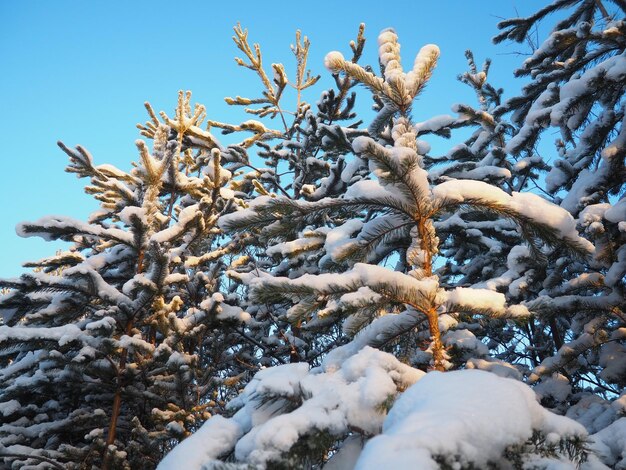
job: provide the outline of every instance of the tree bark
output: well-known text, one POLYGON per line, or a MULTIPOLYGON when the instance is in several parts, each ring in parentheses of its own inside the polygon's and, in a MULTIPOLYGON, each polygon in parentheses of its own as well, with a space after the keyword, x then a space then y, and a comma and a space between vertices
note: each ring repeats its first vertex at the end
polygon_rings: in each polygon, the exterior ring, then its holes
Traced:
MULTIPOLYGON (((129 350, 123 349, 120 356, 120 359, 116 376, 116 389, 113 402, 111 417, 109 425, 106 444, 105 455, 102 468, 105 470, 109 470, 111 463, 111 455, 107 452, 110 445, 114 444, 116 436, 117 425, 121 409, 122 397, 121 398, 122 388, 122 375, 125 369, 129 350)), ((129 334, 132 329, 132 319, 128 324, 125 330, 125 334, 129 334)))
MULTIPOLYGON (((111 463, 111 455, 108 451, 108 447, 114 444, 116 436, 117 426, 121 409, 122 399, 121 395, 123 386, 122 381, 122 375, 125 371, 128 355, 128 349, 123 349, 120 355, 120 359, 116 376, 116 389, 112 406, 111 418, 109 425, 106 443, 107 447, 104 451, 104 459, 102 469, 109 470, 111 463)), ((138 254, 137 265, 137 274, 143 272, 144 251, 140 250, 138 254)), ((128 322, 124 331, 125 335, 130 335, 133 327, 133 320, 131 317, 128 322)))
POLYGON ((432 343, 433 363, 433 369, 439 371, 445 371, 444 360, 445 360, 444 353, 444 347, 441 338, 438 321, 438 315, 436 309, 434 307, 426 313, 428 321, 430 334, 432 343))

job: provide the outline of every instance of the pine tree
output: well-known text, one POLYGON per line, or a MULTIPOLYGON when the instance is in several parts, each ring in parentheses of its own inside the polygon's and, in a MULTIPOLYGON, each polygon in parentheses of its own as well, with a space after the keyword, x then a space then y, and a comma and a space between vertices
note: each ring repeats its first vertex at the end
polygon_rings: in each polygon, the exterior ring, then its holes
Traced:
POLYGON ((383 105, 368 132, 378 138, 358 137, 353 144, 355 154, 367 163, 374 179, 359 180, 351 184, 343 197, 322 199, 314 202, 303 202, 277 197, 256 201, 252 208, 223 218, 225 227, 233 229, 259 228, 266 238, 293 232, 293 226, 310 224, 318 214, 338 213, 340 217, 333 220, 333 246, 326 244, 327 256, 343 269, 346 273, 322 275, 319 282, 311 276, 288 279, 255 274, 238 276, 252 287, 257 302, 275 302, 284 295, 298 300, 286 316, 293 322, 319 323, 329 316, 350 315, 343 328, 352 335, 380 315, 385 301, 417 311, 409 330, 425 322, 435 369, 445 369, 445 356, 439 330, 440 307, 448 305, 451 312, 476 310, 482 313, 505 314, 504 296, 496 292, 459 287, 449 293, 440 292, 433 265, 439 243, 433 222, 442 215, 463 206, 494 213, 517 222, 526 238, 532 242, 539 237, 548 243, 562 245, 574 252, 585 253, 592 246, 577 235, 571 217, 536 196, 518 193, 509 194, 482 181, 452 179, 431 187, 417 151, 416 133, 409 119, 409 111, 415 96, 424 87, 432 72, 438 53, 436 46, 427 46, 418 54, 413 71, 406 74, 400 71, 397 37, 390 31, 380 34, 381 63, 385 66, 383 79, 344 59, 338 52, 327 55, 327 64, 331 71, 342 71, 352 79, 359 80, 376 93, 383 105), (398 258, 398 272, 376 266, 394 253, 398 258), (553 225, 534 210, 539 208, 561 220, 553 225), (363 287, 362 295, 348 295, 344 303, 340 298, 363 287), (483 305, 473 305, 471 298, 481 296, 483 305), (384 147, 385 140, 393 141, 393 147, 384 147), (408 247, 397 242, 410 240, 408 247))
MULTIPOLYGON (((229 105, 260 104, 261 109, 248 109, 252 114, 285 120, 280 99, 287 85, 293 85, 299 95, 293 121, 284 131, 274 130, 253 119, 238 126, 207 120, 207 128, 221 128, 225 134, 251 131, 253 136, 224 148, 201 124, 206 115, 202 106, 190 107, 190 94, 180 94, 175 116, 157 115, 146 102, 151 121, 138 126, 143 136, 155 141, 152 153, 138 140, 141 160, 129 174, 109 165, 95 166, 87 150, 62 148, 70 157, 69 171, 92 180, 87 189, 103 206, 85 223, 65 218, 46 218, 21 226, 21 234, 75 242, 71 251, 28 265, 38 272, 2 282, 10 294, 1 300, 5 324, 0 339, 6 348, 3 360, 8 366, 0 386, 7 424, 0 428, 2 455, 16 467, 41 464, 109 468, 153 468, 165 451, 195 430, 212 413, 224 413, 224 406, 258 368, 284 363, 294 356, 295 337, 279 322, 246 302, 240 287, 224 277, 224 272, 268 262, 261 242, 258 249, 249 235, 223 237, 216 223, 220 215, 255 195, 278 192, 303 198, 310 180, 341 173, 343 163, 337 159, 336 139, 362 132, 335 124, 353 118, 354 94, 350 94, 352 80, 338 80, 338 91, 330 90, 318 105, 318 113, 314 115, 300 93, 318 80, 306 70, 309 42, 298 33, 293 51, 298 63, 295 83, 289 82, 281 64, 275 66, 273 83, 263 69, 260 48, 248 44, 247 31, 236 26, 235 42, 250 62, 237 61, 258 74, 265 88, 262 99, 226 98, 229 105), (46 362, 60 335, 64 347, 43 381, 53 387, 62 379, 68 394, 61 400, 43 401, 37 410, 19 406, 33 393, 43 397, 40 382, 23 378, 36 373, 40 360, 46 362), (301 185, 283 186, 280 175, 284 165, 296 172, 301 185), (256 147, 268 166, 260 169, 248 151, 256 147), (308 163, 307 153, 325 153, 322 166, 308 163), (47 420, 38 440, 30 427, 42 421, 47 420), (45 273, 63 270, 59 280, 45 273), (59 422, 60 417, 74 413, 77 417, 59 422), (235 181, 231 175, 250 169, 235 181), (239 305, 256 315, 253 320, 239 305)), ((359 39, 354 54, 360 56, 363 40, 359 39)))
MULTIPOLYGON (((256 198, 247 208, 222 217, 220 225, 232 233, 255 233, 259 240, 275 241, 267 251, 317 264, 317 269, 285 272, 270 265, 228 272, 248 287, 251 302, 264 306, 301 334, 331 332, 339 326, 351 341, 341 347, 331 340, 327 341, 334 348, 309 377, 308 364, 299 362, 276 367, 260 372, 231 407, 238 411, 232 419, 210 421, 202 430, 207 441, 219 429, 227 429, 228 438, 206 451, 206 463, 219 459, 254 465, 291 468, 304 465, 317 467, 348 441, 360 442, 380 432, 381 417, 412 379, 398 379, 404 374, 418 374, 417 369, 405 369, 395 363, 381 366, 390 372, 377 376, 394 378, 382 396, 376 395, 368 405, 360 404, 361 409, 383 412, 368 427, 360 427, 347 411, 347 424, 339 428, 322 411, 310 412, 322 400, 312 382, 322 374, 350 377, 347 383, 361 383, 360 375, 340 369, 371 354, 369 346, 386 349, 410 364, 430 364, 428 368, 441 371, 451 367, 441 334, 460 313, 513 319, 529 315, 524 305, 507 305, 504 294, 485 288, 446 286, 436 274, 435 258, 440 247, 435 222, 463 208, 513 221, 534 252, 540 252, 542 245, 559 246, 579 256, 586 256, 594 247, 578 235, 570 214, 534 194, 507 192, 485 181, 451 178, 431 185, 419 148, 416 129, 410 118, 411 105, 432 74, 439 53, 436 46, 425 46, 418 55, 412 72, 402 72, 396 33, 387 29, 379 37, 382 78, 333 51, 325 60, 330 71, 367 86, 375 95, 379 110, 366 135, 355 138, 343 158, 353 152, 355 158, 344 195, 302 200, 284 195, 268 195, 256 198), (279 423, 285 423, 288 436, 276 435, 279 423), (396 262, 396 270, 383 266, 390 261, 396 262), (258 419, 253 409, 261 409, 258 419)), ((467 330, 460 330, 453 342, 472 344, 477 351, 487 348, 467 330)), ((388 356, 382 355, 378 360, 385 362, 388 356)))
MULTIPOLYGON (((226 98, 226 102, 233 105, 260 104, 259 108, 245 108, 246 112, 271 120, 269 125, 256 121, 247 121, 239 126, 210 121, 212 125, 222 129, 225 134, 254 131, 255 135, 242 141, 238 147, 239 160, 230 167, 231 171, 249 171, 236 181, 238 197, 245 201, 265 198, 283 197, 290 200, 313 201, 342 194, 350 181, 358 179, 365 170, 363 166, 347 164, 345 157, 355 138, 367 133, 360 129, 354 111, 356 93, 351 90, 357 83, 348 77, 334 76, 336 87, 323 92, 315 107, 306 102, 304 91, 317 81, 306 69, 309 45, 308 39, 297 32, 296 43, 292 48, 297 64, 295 80, 289 80, 283 64, 272 64, 275 74, 273 83, 267 78, 269 73, 263 70, 261 49, 258 45, 250 46, 247 31, 238 26, 235 30, 235 43, 248 60, 237 60, 238 64, 254 71, 260 79, 263 89, 261 98, 226 98), (296 109, 288 112, 282 101, 290 87, 296 91, 296 109)), ((324 248, 328 234, 327 230, 310 229, 295 219, 293 226, 279 226, 280 234, 269 231, 245 231, 228 235, 241 241, 241 255, 229 271, 230 278, 238 278, 237 273, 263 269, 281 275, 318 274, 328 263, 324 248), (277 243, 279 240, 299 238, 297 242, 277 243)), ((251 359, 251 363, 265 366, 300 360, 318 364, 325 351, 345 341, 340 329, 308 331, 287 320, 284 315, 284 303, 275 304, 261 303, 249 297, 246 286, 239 284, 238 294, 241 305, 255 320, 246 327, 246 335, 261 346, 260 357, 251 359)), ((365 43, 362 24, 352 45, 353 63, 359 60, 365 43)), ((320 216, 320 222, 311 225, 323 226, 324 216, 320 216)))
POLYGON ((597 393, 607 398, 615 398, 626 385, 626 347, 623 334, 626 262, 624 243, 624 184, 626 177, 624 158, 624 86, 626 76, 624 15, 626 7, 623 2, 576 1, 552 3, 528 18, 516 18, 500 23, 501 32, 495 39, 496 43, 508 39, 521 42, 535 25, 556 11, 565 10, 551 33, 515 73, 520 76, 531 76, 531 81, 523 89, 521 95, 507 101, 497 112, 502 113, 512 112, 512 120, 518 127, 514 137, 507 143, 506 151, 513 155, 540 153, 557 156, 550 163, 552 167, 545 180, 545 188, 556 203, 571 213, 587 237, 594 242, 596 249, 593 259, 586 262, 571 259, 557 249, 547 254, 551 263, 538 262, 527 256, 523 261, 519 271, 527 274, 515 284, 523 287, 523 296, 535 319, 529 325, 529 355, 533 369, 531 380, 543 380, 537 389, 543 396, 545 402, 564 410, 573 400, 585 408, 587 399, 594 400, 597 393), (555 127, 561 135, 551 150, 541 139, 545 129, 555 127))
POLYGON ((102 209, 93 213, 88 222, 54 216, 20 224, 19 234, 73 242, 71 250, 27 265, 38 269, 17 279, 1 281, 11 292, 0 300, 4 325, 0 327, 1 360, 0 391, 3 419, 0 428, 1 458, 10 468, 154 468, 163 454, 177 442, 195 430, 219 406, 215 401, 224 390, 224 380, 241 371, 233 368, 234 355, 227 331, 248 318, 240 308, 229 304, 223 290, 224 259, 233 248, 216 227, 217 217, 233 203, 229 172, 223 168, 220 148, 210 134, 199 127, 204 113, 203 107, 190 108, 190 94, 180 93, 176 116, 161 123, 148 105, 152 119, 142 130, 155 143, 151 152, 143 140, 137 140, 140 159, 130 173, 108 165, 95 165, 92 157, 82 146, 74 149, 59 144, 71 160, 67 170, 91 181, 85 190, 99 201, 102 209), (188 147, 190 141, 201 149, 195 153, 188 147))
MULTIPOLYGON (((514 128, 496 113, 501 103, 503 89, 497 89, 489 83, 490 59, 485 60, 480 72, 471 51, 466 51, 469 69, 457 78, 476 93, 477 105, 455 104, 452 108, 459 117, 437 116, 415 125, 419 140, 433 134, 450 139, 458 129, 471 129, 471 135, 461 144, 455 145, 442 156, 431 156, 427 142, 419 141, 427 152, 423 161, 432 185, 455 179, 466 179, 487 182, 510 194, 528 189, 545 165, 537 156, 517 160, 509 157, 503 150, 514 128)), ((440 266, 435 270, 442 285, 448 288, 461 287, 493 287, 507 295, 507 301, 512 301, 507 292, 503 292, 508 266, 501 261, 524 247, 525 243, 515 223, 494 213, 462 207, 433 223, 440 239, 439 252, 440 266)), ((443 342, 449 347, 452 360, 459 366, 465 364, 469 367, 505 370, 512 376, 519 377, 520 358, 510 352, 506 346, 515 336, 517 329, 504 318, 490 318, 465 312, 447 323, 443 342), (502 360, 512 364, 502 369, 502 360)))

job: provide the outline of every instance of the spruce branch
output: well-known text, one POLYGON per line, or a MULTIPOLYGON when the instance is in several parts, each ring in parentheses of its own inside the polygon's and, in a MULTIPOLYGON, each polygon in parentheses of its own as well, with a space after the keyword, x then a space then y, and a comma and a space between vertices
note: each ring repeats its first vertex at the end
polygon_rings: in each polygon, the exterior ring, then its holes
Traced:
MULTIPOLYGON (((251 47, 248 41, 248 31, 239 24, 234 27, 235 35, 233 39, 238 49, 243 52, 248 60, 247 64, 244 59, 239 58, 235 58, 236 63, 240 66, 247 68, 256 72, 260 79, 265 89, 262 93, 267 103, 272 104, 271 108, 263 108, 259 110, 246 109, 246 111, 254 114, 258 114, 262 117, 271 114, 273 118, 278 114, 281 118, 286 133, 289 129, 284 114, 279 103, 283 92, 288 82, 282 65, 278 65, 273 67, 277 77, 274 87, 263 67, 262 56, 259 44, 256 43, 251 47)), ((241 104, 241 103, 228 97, 225 101, 229 104, 241 104)), ((254 100, 249 100, 251 104, 254 100)))
MULTIPOLYGON (((175 118, 171 118, 163 111, 160 112, 162 123, 177 132, 178 138, 181 148, 183 144, 199 148, 212 149, 220 146, 219 144, 209 131, 204 130, 200 127, 206 118, 206 108, 202 105, 196 104, 193 110, 191 108, 191 91, 183 92, 181 89, 178 93, 178 103, 174 114, 175 118)), ((150 103, 146 102, 145 106, 151 120, 143 124, 136 124, 142 135, 149 138, 154 138, 158 128, 162 125, 150 103)))
POLYGON ((32 454, 26 455, 17 453, 7 452, 1 449, 0 450, 0 458, 8 458, 24 460, 26 461, 31 459, 46 463, 57 469, 62 470, 66 468, 55 460, 47 457, 32 454))
POLYGON ((546 259, 540 248, 541 241, 552 248, 563 248, 576 258, 585 259, 589 256, 588 246, 584 245, 579 240, 562 237, 559 230, 551 225, 537 220, 522 213, 506 205, 486 199, 466 198, 462 203, 451 200, 441 200, 435 208, 435 213, 451 212, 455 210, 464 208, 482 211, 510 219, 517 224, 524 239, 529 243, 534 255, 541 259, 546 259))
POLYGON ((348 209, 352 213, 370 210, 377 210, 383 213, 396 213, 412 219, 414 208, 407 204, 392 197, 384 198, 369 198, 363 197, 348 199, 326 199, 313 203, 294 200, 283 197, 270 198, 263 204, 256 205, 252 210, 248 210, 244 216, 223 219, 221 225, 225 230, 239 232, 255 228, 265 228, 264 232, 269 236, 286 236, 288 232, 280 233, 288 226, 292 227, 317 217, 322 217, 326 214, 348 209), (271 223, 282 220, 282 225, 273 227, 271 223))
MULTIPOLYGON (((341 80, 338 73, 334 73, 333 76, 334 76, 339 88, 339 93, 333 109, 329 114, 331 124, 336 119, 342 117, 341 108, 343 102, 346 97, 349 90, 353 85, 353 81, 347 77, 341 80)), ((361 57, 363 52, 366 40, 364 36, 365 24, 361 23, 358 31, 356 40, 350 41, 350 47, 353 53, 353 56, 351 60, 352 63, 357 64, 361 57)), ((353 101, 355 96, 354 94, 352 99, 353 101)))

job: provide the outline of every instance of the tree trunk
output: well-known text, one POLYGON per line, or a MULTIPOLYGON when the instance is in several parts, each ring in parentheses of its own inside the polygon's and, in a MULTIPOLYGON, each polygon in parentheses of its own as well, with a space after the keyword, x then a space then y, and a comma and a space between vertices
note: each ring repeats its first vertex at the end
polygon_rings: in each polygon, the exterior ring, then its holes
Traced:
POLYGON ((444 347, 441 338, 438 322, 438 315, 436 309, 432 307, 426 314, 428 320, 430 336, 431 336, 433 359, 433 369, 439 371, 445 371, 444 360, 445 362, 444 347))
MULTIPOLYGON (((107 470, 110 468, 112 455, 108 451, 108 447, 114 444, 116 436, 117 426, 121 409, 121 395, 123 386, 122 381, 122 374, 124 373, 128 356, 128 349, 123 349, 120 355, 120 359, 116 376, 116 389, 112 406, 111 418, 109 425, 106 443, 107 447, 104 451, 104 459, 102 469, 107 470)), ((140 250, 138 254, 137 265, 137 274, 143 272, 144 251, 140 250)), ((128 322, 124 331, 126 335, 130 335, 133 327, 133 319, 131 318, 128 322)))

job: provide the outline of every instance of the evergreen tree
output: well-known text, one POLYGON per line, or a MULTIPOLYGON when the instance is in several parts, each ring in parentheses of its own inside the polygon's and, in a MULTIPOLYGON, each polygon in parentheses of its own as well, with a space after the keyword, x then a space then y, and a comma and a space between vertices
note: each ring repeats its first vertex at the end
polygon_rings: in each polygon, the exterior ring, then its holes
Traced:
MULTIPOLYGON (((313 201, 342 194, 350 181, 359 179, 365 168, 362 164, 349 164, 345 158, 355 138, 367 133, 359 127, 354 110, 356 94, 351 90, 357 83, 349 77, 334 75, 336 87, 323 92, 315 107, 307 103, 303 92, 313 83, 310 72, 305 70, 309 46, 308 39, 296 33, 296 45, 292 48, 297 64, 295 81, 289 80, 283 64, 272 64, 276 76, 271 83, 262 67, 262 55, 259 45, 249 46, 247 32, 238 26, 235 30, 235 44, 246 55, 247 61, 238 60, 239 64, 256 72, 264 88, 261 98, 226 98, 227 103, 234 105, 261 104, 260 108, 246 108, 247 112, 281 123, 283 128, 273 129, 257 121, 247 121, 239 126, 210 122, 227 134, 250 131, 254 122, 255 137, 245 139, 238 148, 245 157, 230 167, 233 172, 240 169, 251 171, 236 181, 238 198, 256 204, 256 199, 280 197, 295 201, 313 201), (289 85, 296 90, 296 108, 288 113, 281 100, 286 96, 289 85)), ((323 225, 327 217, 320 214, 318 222, 304 224, 295 219, 293 226, 276 226, 277 230, 230 232, 229 236, 242 242, 241 256, 228 272, 231 278, 237 278, 238 274, 260 269, 287 276, 297 276, 304 273, 317 274, 332 264, 323 248, 332 236, 323 225)), ((303 360, 317 365, 324 353, 345 340, 339 328, 307 330, 285 317, 286 303, 261 303, 249 297, 246 286, 239 284, 239 303, 255 320, 246 327, 247 335, 263 346, 259 357, 250 360, 255 364, 266 366, 303 360)), ((351 45, 354 64, 360 59, 365 42, 362 24, 356 38, 351 45)))
POLYGON ((190 94, 180 94, 176 116, 161 124, 149 107, 153 120, 142 131, 155 141, 151 153, 144 141, 137 141, 140 159, 131 172, 124 172, 110 165, 95 165, 90 154, 80 146, 73 150, 59 143, 71 160, 67 170, 91 181, 85 190, 99 200, 102 208, 92 214, 88 222, 55 216, 20 224, 19 234, 73 242, 71 250, 29 265, 38 269, 13 280, 2 280, 2 286, 12 289, 2 300, 0 398, 3 419, 0 425, 0 457, 10 468, 154 468, 164 453, 175 443, 195 430, 219 405, 215 402, 226 378, 241 371, 232 369, 236 352, 221 326, 248 320, 246 314, 221 294, 224 259, 234 247, 223 240, 216 226, 217 218, 233 203, 229 172, 222 167, 220 149, 210 134, 199 128, 204 112, 202 106, 190 111, 190 94), (206 146, 194 155, 187 147, 188 139, 206 146))
POLYGON ((578 236, 570 216, 535 195, 516 193, 509 194, 483 181, 451 179, 431 187, 417 151, 416 133, 409 119, 409 110, 414 97, 424 87, 434 68, 438 52, 435 46, 427 46, 418 54, 413 71, 406 74, 400 71, 397 39, 393 31, 385 31, 380 38, 381 63, 385 66, 383 79, 345 59, 337 52, 326 56, 330 70, 343 72, 375 91, 384 104, 369 130, 370 134, 380 131, 378 141, 370 137, 358 137, 353 144, 354 153, 367 163, 374 179, 362 179, 351 184, 342 198, 327 198, 312 202, 301 202, 281 197, 258 199, 252 208, 223 217, 223 225, 229 229, 260 228, 267 238, 293 233, 297 225, 309 225, 318 214, 339 213, 339 218, 333 218, 333 245, 326 244, 327 256, 348 274, 322 275, 319 282, 310 276, 288 279, 254 273, 238 276, 253 287, 253 294, 258 302, 272 302, 285 295, 298 299, 287 315, 292 322, 318 322, 329 316, 350 315, 343 328, 352 335, 379 316, 386 300, 419 311, 410 330, 423 321, 426 325, 435 369, 444 370, 445 358, 439 330, 439 308, 447 304, 452 313, 466 310, 505 315, 504 296, 496 292, 459 287, 448 294, 439 291, 439 282, 433 266, 439 243, 433 223, 435 219, 460 207, 467 207, 498 214, 519 223, 523 235, 533 243, 539 236, 549 243, 562 245, 577 253, 589 252, 591 244, 578 236), (397 272, 384 268, 373 268, 394 253, 399 257, 397 272), (336 300, 362 287, 362 295, 348 295, 351 301, 336 300), (480 306, 472 304, 473 299, 482 297, 480 306), (383 146, 386 139, 393 141, 393 147, 383 146), (378 272, 373 276, 366 263, 378 272), (410 246, 397 243, 409 239, 410 246), (385 279, 385 272, 394 278, 385 279))
MULTIPOLYGON (((375 93, 379 112, 368 130, 369 136, 358 136, 350 147, 356 158, 357 179, 350 177, 344 195, 304 201, 278 194, 258 197, 245 209, 222 217, 220 225, 230 231, 259 233, 260 239, 279 242, 267 251, 299 257, 306 253, 307 262, 316 261, 321 274, 301 270, 291 271, 287 275, 258 266, 250 270, 231 271, 229 275, 248 285, 251 302, 269 306, 273 313, 292 325, 292 331, 317 332, 341 326, 344 334, 353 339, 348 344, 334 348, 309 376, 307 363, 284 365, 260 372, 231 407, 238 411, 232 419, 209 421, 200 435, 210 441, 219 429, 226 429, 228 437, 206 450, 204 463, 222 459, 259 466, 285 467, 318 466, 349 441, 361 442, 380 432, 381 420, 400 392, 416 378, 417 370, 389 363, 386 355, 379 356, 385 373, 348 371, 371 354, 369 346, 387 349, 407 362, 441 371, 451 367, 442 335, 461 314, 514 319, 529 315, 524 305, 507 305, 504 294, 485 288, 442 285, 434 267, 439 244, 435 223, 464 208, 511 220, 536 253, 544 245, 560 247, 579 256, 586 256, 594 247, 578 235, 572 218, 566 211, 531 193, 507 192, 485 181, 451 178, 431 185, 421 156, 416 131, 409 117, 414 98, 425 86, 439 57, 436 46, 425 46, 418 55, 412 72, 402 72, 396 33, 387 29, 379 37, 382 78, 333 51, 325 60, 328 68, 362 84, 375 93), (316 381, 347 381, 346 387, 368 387, 369 401, 358 404, 365 414, 379 415, 366 427, 349 410, 338 408, 340 426, 328 413, 335 405, 326 402, 324 389, 312 384, 316 381), (368 373, 393 379, 381 392, 366 380, 368 373), (396 270, 384 266, 385 260, 396 260, 396 270), (286 436, 275 428, 284 424, 286 436), (407 373, 413 378, 401 379, 407 373)), ((480 353, 487 348, 469 330, 461 329, 450 335, 450 343, 460 343, 480 353)), ((163 465, 172 465, 181 454, 175 452, 163 465)), ((524 439, 515 443, 524 446, 524 439)))
MULTIPOLYGON (((295 84, 299 99, 292 124, 280 132, 252 119, 237 127, 208 119, 207 128, 221 128, 225 134, 250 131, 253 136, 224 148, 201 124, 205 117, 204 107, 190 108, 190 94, 180 94, 175 116, 157 115, 146 102, 151 120, 138 126, 144 136, 155 141, 152 153, 138 140, 141 160, 129 174, 109 165, 95 166, 87 150, 62 147, 70 157, 69 171, 92 180, 87 189, 103 206, 85 223, 67 218, 49 217, 20 226, 20 234, 75 242, 71 251, 29 265, 37 272, 2 282, 10 294, 2 299, 2 337, 5 369, 1 386, 6 422, 0 429, 1 456, 15 467, 44 465, 89 468, 153 468, 167 450, 196 429, 208 416, 225 412, 223 407, 258 368, 284 363, 297 356, 289 325, 245 302, 241 288, 226 279, 223 272, 270 262, 263 247, 248 235, 224 237, 216 224, 219 216, 257 194, 291 193, 291 197, 304 197, 310 179, 341 173, 342 162, 337 160, 335 140, 327 140, 341 128, 333 122, 353 119, 354 94, 350 94, 351 80, 338 80, 338 91, 328 91, 313 115, 300 93, 318 80, 306 71, 309 42, 298 33, 294 50, 298 63, 295 84), (284 165, 298 174, 299 185, 286 185, 280 180, 284 165), (250 148, 257 148, 268 166, 259 168, 248 153, 250 148), (66 393, 47 401, 48 392, 61 382, 66 393), (307 152, 324 153, 321 166, 310 163, 307 152), (40 397, 31 407, 20 406, 33 395, 40 397), (51 370, 40 378, 40 360, 51 370), (237 305, 249 309, 257 318, 253 319, 237 305), (231 175, 250 169, 235 181, 231 175), (49 363, 50 352, 57 362, 49 363)), ((237 61, 258 74, 265 88, 262 99, 226 98, 233 105, 261 104, 261 108, 247 111, 286 122, 280 99, 289 83, 283 65, 275 65, 273 82, 263 70, 260 48, 249 45, 246 31, 237 26, 234 41, 250 62, 237 61)), ((359 39, 354 54, 360 56, 364 40, 359 39)), ((347 134, 364 132, 346 128, 347 134)))
MULTIPOLYGON (((433 134, 450 138, 457 128, 473 130, 463 144, 455 145, 443 156, 424 155, 424 164, 429 173, 429 181, 434 184, 456 179, 466 179, 487 182, 510 194, 528 189, 545 165, 539 157, 525 158, 517 161, 504 153, 504 147, 514 130, 496 111, 500 107, 503 90, 497 89, 489 83, 489 70, 492 62, 487 58, 479 72, 471 51, 466 51, 469 70, 458 77, 460 81, 473 89, 477 98, 477 106, 456 103, 452 108, 458 115, 457 119, 450 116, 437 116, 414 126, 420 138, 433 134)), ((495 288, 507 296, 508 301, 518 302, 505 291, 508 266, 503 262, 510 254, 525 248, 524 238, 513 221, 505 219, 494 213, 462 207, 434 222, 440 241, 439 266, 436 271, 442 285, 449 288, 474 286, 495 288)), ((459 366, 467 362, 467 366, 492 370, 501 369, 502 359, 516 367, 506 366, 507 373, 519 378, 525 361, 509 350, 508 343, 515 340, 518 328, 505 319, 491 318, 465 312, 448 324, 449 331, 444 337, 444 343, 449 346, 452 358, 459 366), (474 341, 474 337, 480 338, 481 342, 474 341)), ((430 147, 423 142, 426 150, 430 147)))
POLYGON ((557 249, 547 253, 550 263, 525 256, 518 268, 524 276, 513 282, 523 290, 527 306, 534 314, 528 330, 528 356, 533 367, 532 380, 543 379, 538 389, 546 402, 563 410, 578 400, 584 409, 588 399, 595 400, 595 395, 584 397, 590 391, 611 399, 620 394, 626 384, 626 346, 624 342, 626 253, 624 231, 625 210, 624 185, 626 179, 625 162, 624 96, 626 77, 624 2, 556 1, 527 18, 516 18, 500 23, 501 33, 495 38, 496 42, 508 39, 521 42, 535 25, 555 11, 562 11, 562 17, 549 35, 515 73, 520 76, 531 76, 531 81, 523 89, 521 95, 509 100, 499 109, 499 113, 512 113, 512 120, 519 128, 504 150, 515 156, 531 155, 540 150, 552 166, 545 180, 545 191, 563 208, 571 213, 586 236, 596 244, 596 251, 591 261, 572 260, 557 249), (539 146, 544 130, 553 127, 561 134, 551 150, 546 142, 539 146))

